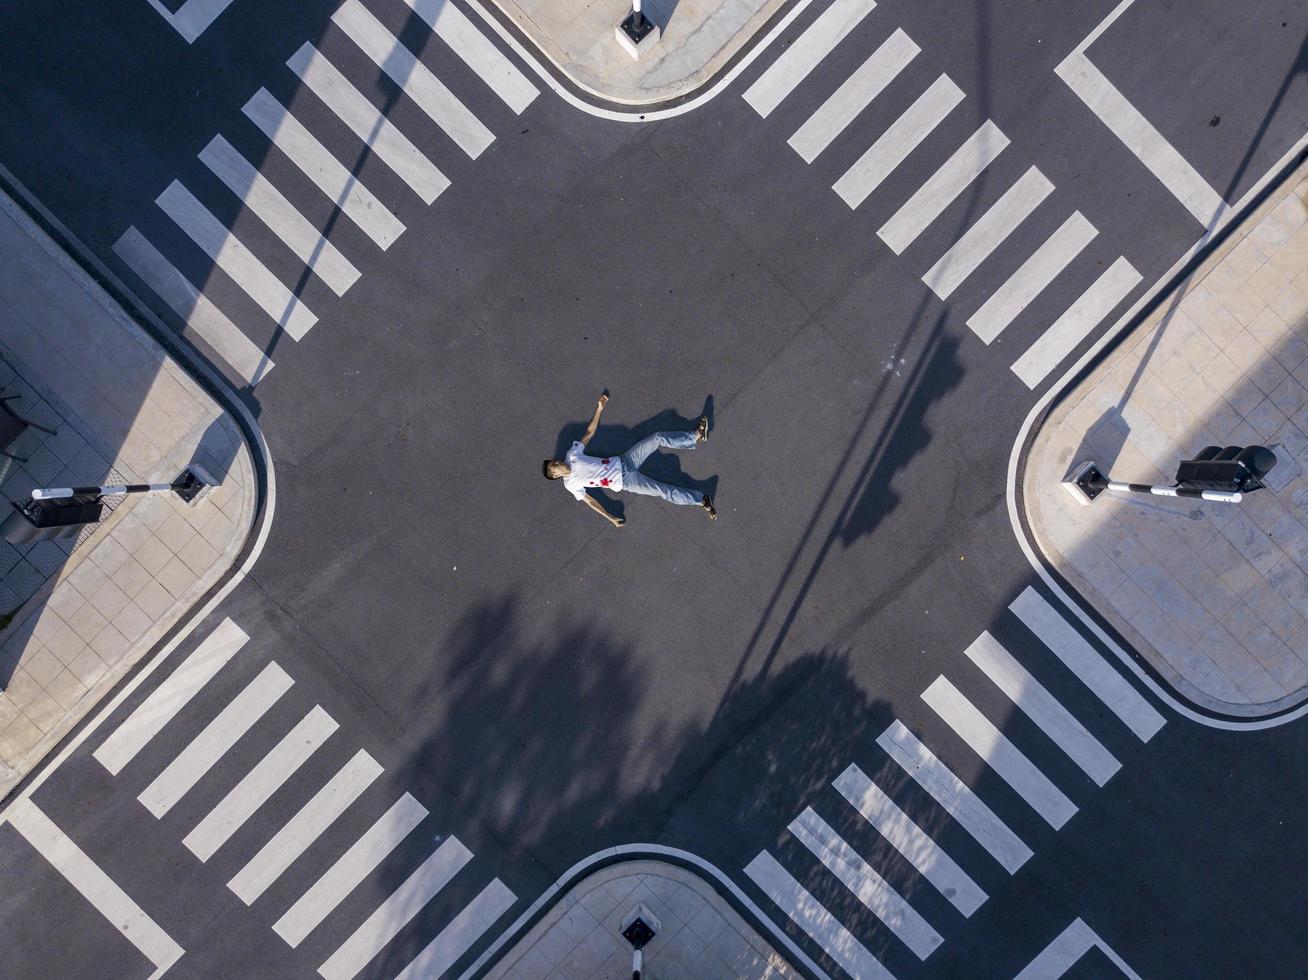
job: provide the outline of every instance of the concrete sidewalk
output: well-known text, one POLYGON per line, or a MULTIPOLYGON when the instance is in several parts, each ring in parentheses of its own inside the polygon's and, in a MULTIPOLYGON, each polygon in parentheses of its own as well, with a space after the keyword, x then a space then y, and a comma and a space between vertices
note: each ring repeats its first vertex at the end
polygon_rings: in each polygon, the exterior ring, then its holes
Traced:
POLYGON ((1031 447, 1023 482, 1025 508, 1038 545, 1068 581, 1186 698, 1219 712, 1253 717, 1281 710, 1308 698, 1308 326, 1308 168, 1306 164, 1270 196, 1202 266, 1049 414, 1031 447), (1154 497, 1102 497, 1081 507, 1058 483, 1079 460, 1092 459, 1115 480, 1172 484, 1177 462, 1210 445, 1271 445, 1279 460, 1268 478, 1269 486, 1236 505, 1154 497))
POLYGON ((8 405, 54 435, 30 427, 6 449, 20 459, 0 457, 3 516, 38 486, 170 481, 190 462, 200 462, 220 484, 204 501, 189 507, 173 495, 119 498, 106 518, 73 539, 16 548, 0 540, 0 545, 0 675, 0 796, 6 795, 231 566, 252 528, 258 491, 250 452, 235 421, 8 197, 0 193, 0 389, 21 396, 8 405))

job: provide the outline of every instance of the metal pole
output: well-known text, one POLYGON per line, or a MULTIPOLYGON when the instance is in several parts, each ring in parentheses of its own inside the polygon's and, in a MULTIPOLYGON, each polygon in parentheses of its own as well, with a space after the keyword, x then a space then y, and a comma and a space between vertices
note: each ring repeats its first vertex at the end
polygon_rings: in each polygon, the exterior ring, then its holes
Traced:
POLYGON ((1242 500, 1242 493, 1237 491, 1202 490, 1175 486, 1160 486, 1109 481, 1105 489, 1119 493, 1141 493, 1162 496, 1190 498, 1200 498, 1208 501, 1238 503, 1242 500))
POLYGON ((633 950, 632 972, 633 970, 633 980, 641 980, 642 969, 643 965, 643 952, 641 948, 637 948, 633 950))
POLYGON ((190 484, 186 481, 179 481, 172 483, 90 486, 35 489, 30 492, 33 500, 65 499, 76 496, 92 496, 123 495, 137 493, 161 493, 183 489, 190 484))
POLYGON ((641 6, 641 0, 633 0, 633 5, 632 26, 633 32, 638 32, 642 26, 643 22, 643 18, 641 6))

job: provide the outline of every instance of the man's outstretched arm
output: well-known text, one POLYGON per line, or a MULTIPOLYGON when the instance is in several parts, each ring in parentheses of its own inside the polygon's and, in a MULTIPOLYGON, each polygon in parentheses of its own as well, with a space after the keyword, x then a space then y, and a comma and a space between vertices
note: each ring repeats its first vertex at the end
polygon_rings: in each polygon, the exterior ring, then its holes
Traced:
POLYGON ((602 412, 609 398, 607 391, 600 395, 593 417, 580 441, 583 446, 586 446, 595 433, 599 423, 602 412))
POLYGON ((625 518, 611 516, 595 498, 587 494, 583 499, 586 504, 593 510, 616 527, 622 527, 625 523, 625 518))

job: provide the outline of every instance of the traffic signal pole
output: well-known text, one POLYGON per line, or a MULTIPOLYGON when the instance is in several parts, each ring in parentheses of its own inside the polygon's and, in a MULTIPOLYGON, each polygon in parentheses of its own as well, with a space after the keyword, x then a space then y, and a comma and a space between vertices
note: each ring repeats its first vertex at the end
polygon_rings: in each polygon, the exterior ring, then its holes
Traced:
POLYGON ((1245 495, 1264 487, 1262 479, 1277 464, 1276 455, 1264 446, 1226 447, 1208 446, 1193 459, 1181 461, 1178 465, 1175 484, 1168 486, 1131 483, 1111 480, 1100 470, 1095 462, 1087 460, 1078 464, 1061 483, 1081 505, 1088 505, 1105 491, 1119 493, 1203 499, 1211 502, 1239 503, 1245 495))

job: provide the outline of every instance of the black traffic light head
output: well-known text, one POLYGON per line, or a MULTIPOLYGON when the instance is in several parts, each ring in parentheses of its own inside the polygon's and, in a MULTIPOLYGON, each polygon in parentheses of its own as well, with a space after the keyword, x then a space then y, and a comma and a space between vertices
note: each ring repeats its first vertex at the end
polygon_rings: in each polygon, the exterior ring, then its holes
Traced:
POLYGON ((1262 480, 1278 461, 1273 451, 1263 446, 1225 447, 1207 446, 1193 459, 1179 462, 1175 479, 1178 485, 1187 488, 1247 492, 1262 488, 1262 480))

